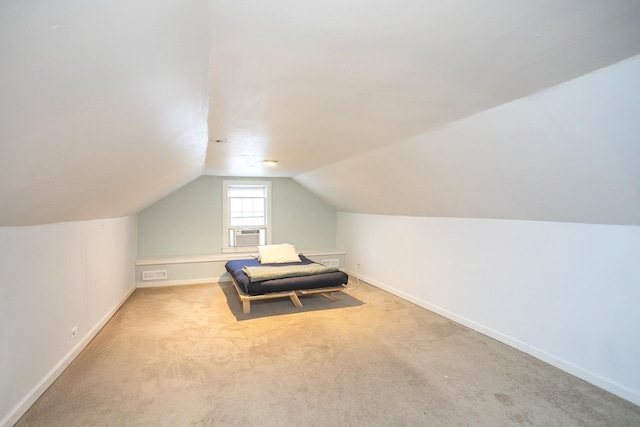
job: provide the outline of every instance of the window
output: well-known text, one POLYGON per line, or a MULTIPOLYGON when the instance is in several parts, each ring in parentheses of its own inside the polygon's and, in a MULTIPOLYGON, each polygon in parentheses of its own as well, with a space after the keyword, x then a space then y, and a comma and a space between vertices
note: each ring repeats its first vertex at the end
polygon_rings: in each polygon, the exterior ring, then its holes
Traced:
POLYGON ((223 181, 223 252, 238 251, 255 251, 257 245, 264 245, 270 243, 271 228, 270 201, 271 181, 223 181))

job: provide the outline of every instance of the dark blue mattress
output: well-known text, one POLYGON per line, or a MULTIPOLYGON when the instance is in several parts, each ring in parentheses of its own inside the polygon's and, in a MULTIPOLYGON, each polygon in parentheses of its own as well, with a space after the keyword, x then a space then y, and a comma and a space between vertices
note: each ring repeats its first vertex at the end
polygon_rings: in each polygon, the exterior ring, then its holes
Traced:
POLYGON ((254 282, 250 282, 248 276, 241 270, 245 266, 275 266, 309 264, 313 264, 314 262, 300 254, 301 263, 267 264, 261 264, 256 258, 229 261, 225 264, 225 268, 233 278, 241 290, 250 295, 261 295, 269 293, 296 290, 336 287, 347 284, 348 280, 347 274, 341 271, 330 272, 298 277, 292 277, 254 282))

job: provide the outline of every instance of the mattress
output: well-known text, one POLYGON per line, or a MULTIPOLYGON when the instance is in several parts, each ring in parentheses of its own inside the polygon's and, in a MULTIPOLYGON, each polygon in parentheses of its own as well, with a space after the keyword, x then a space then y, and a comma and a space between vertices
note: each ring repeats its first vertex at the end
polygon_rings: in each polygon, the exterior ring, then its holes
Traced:
POLYGON ((337 271, 304 276, 292 277, 253 282, 250 281, 248 276, 242 270, 244 266, 275 266, 309 264, 314 264, 312 260, 300 255, 301 263, 267 264, 261 264, 256 258, 229 261, 225 264, 225 268, 233 278, 240 289, 248 295, 261 295, 274 292, 279 292, 297 290, 303 290, 336 287, 347 284, 348 280, 347 274, 341 271, 337 271))

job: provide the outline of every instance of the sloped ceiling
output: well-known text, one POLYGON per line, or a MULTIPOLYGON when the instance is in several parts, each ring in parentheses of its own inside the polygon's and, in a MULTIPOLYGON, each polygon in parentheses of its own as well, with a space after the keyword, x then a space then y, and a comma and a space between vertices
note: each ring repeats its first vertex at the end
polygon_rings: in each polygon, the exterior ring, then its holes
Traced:
MULTIPOLYGON (((50 1, 0 2, 0 227, 119 216, 135 213, 203 173, 227 176, 291 176, 342 210, 379 212, 361 193, 382 191, 362 175, 341 170, 347 158, 362 162, 377 150, 401 148, 443 127, 631 57, 640 53, 640 3, 635 0, 579 0, 477 1, 393 0, 355 1, 231 0, 50 1), (341 177, 366 184, 350 190, 328 191, 337 184, 325 174, 334 166, 341 177), (260 161, 268 157, 280 160, 277 169, 266 169, 260 161)), ((467 191, 452 199, 433 199, 429 209, 399 200, 390 214, 500 217, 573 221, 582 219, 553 208, 538 216, 536 203, 496 210, 486 202, 470 210, 462 199, 474 191, 467 191)), ((444 168, 470 156, 463 141, 436 151, 410 150, 406 156, 444 168)), ((452 188, 461 181, 469 185, 475 178, 453 168, 447 174, 418 176, 424 187, 452 188)), ((551 106, 534 107, 549 100, 537 97, 516 115, 549 114, 551 106)), ((485 139, 485 158, 500 156, 504 147, 485 139)), ((628 217, 595 214, 598 222, 633 222, 628 217)), ((493 192, 500 205, 509 205, 513 191, 493 192)), ((566 175, 545 177, 571 189, 566 175)), ((384 179, 402 186, 406 175, 396 174, 384 179)), ((540 158, 555 156, 547 140, 540 158)), ((555 207, 558 197, 546 201, 555 207)))
POLYGON ((68 0, 45 1, 22 0, 0 2, 0 225, 25 225, 121 216, 134 213, 201 174, 207 145, 208 5, 207 1, 111 0, 83 2, 68 0))
POLYGON ((339 1, 246 0, 212 2, 212 22, 209 133, 212 139, 225 139, 225 144, 209 144, 205 173, 216 175, 273 175, 294 176, 379 147, 389 145, 574 78, 640 53, 640 2, 632 0, 595 1, 573 0, 452 0, 373 0, 339 1), (280 160, 276 170, 266 169, 260 161, 273 158, 280 160))
POLYGON ((295 177, 303 185, 310 188, 341 211, 389 215, 488 218, 636 225, 640 222, 640 56, 621 63, 431 131, 352 157, 295 177))

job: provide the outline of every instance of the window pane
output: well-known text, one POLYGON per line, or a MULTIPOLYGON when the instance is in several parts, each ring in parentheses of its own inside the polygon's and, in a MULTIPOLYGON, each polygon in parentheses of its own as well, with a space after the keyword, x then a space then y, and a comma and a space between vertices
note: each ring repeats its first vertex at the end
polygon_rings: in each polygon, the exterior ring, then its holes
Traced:
POLYGON ((260 225, 265 225, 265 198, 231 198, 230 201, 230 225, 233 226, 260 225))
POLYGON ((239 226, 243 225, 242 222, 242 218, 241 213, 237 212, 238 213, 233 213, 232 211, 230 219, 230 225, 233 226, 239 226))
POLYGON ((228 197, 258 197, 262 198, 266 197, 266 187, 262 186, 257 187, 253 186, 230 186, 228 190, 228 197))
POLYGON ((253 205, 252 207, 255 212, 265 213, 264 212, 264 199, 253 199, 253 205))

